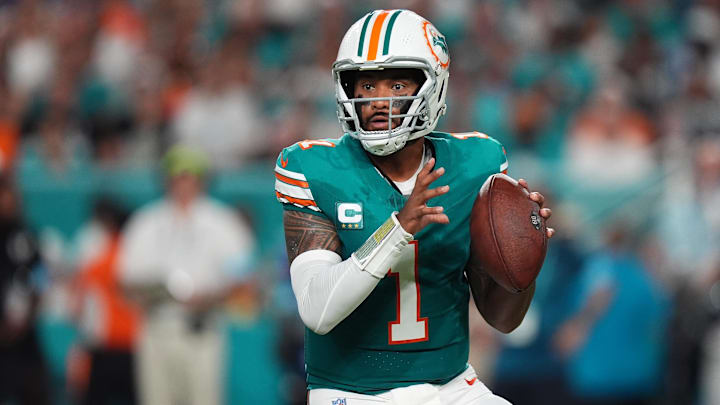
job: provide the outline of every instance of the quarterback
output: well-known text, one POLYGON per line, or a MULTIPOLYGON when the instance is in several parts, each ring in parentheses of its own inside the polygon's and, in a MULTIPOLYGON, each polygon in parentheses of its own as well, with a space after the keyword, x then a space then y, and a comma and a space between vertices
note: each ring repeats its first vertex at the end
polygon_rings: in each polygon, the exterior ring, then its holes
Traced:
MULTIPOLYGON (((277 160, 275 192, 284 209, 284 226, 292 285, 301 318, 306 326, 305 355, 309 404, 436 404, 508 404, 479 381, 468 361, 468 304, 471 292, 463 270, 469 256, 469 215, 478 190, 489 175, 508 170, 504 148, 495 140, 479 132, 449 134, 434 131, 440 116, 445 113, 450 61, 445 39, 430 22, 409 10, 375 10, 357 21, 344 36, 333 69, 339 118, 344 134, 340 139, 304 140, 282 150, 277 160)), ((535 286, 519 294, 509 293, 488 277, 472 287, 478 309, 491 326, 506 333, 517 327, 525 315, 535 286)), ((543 196, 532 192, 530 198, 542 205, 543 196)), ((540 215, 549 219, 551 211, 543 207, 540 215)))

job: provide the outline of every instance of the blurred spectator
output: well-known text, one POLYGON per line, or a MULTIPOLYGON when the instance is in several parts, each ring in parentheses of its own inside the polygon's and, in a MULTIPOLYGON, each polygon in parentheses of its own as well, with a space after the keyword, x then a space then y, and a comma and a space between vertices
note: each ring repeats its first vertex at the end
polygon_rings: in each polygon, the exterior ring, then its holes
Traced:
POLYGON ((123 0, 105 0, 99 18, 100 27, 96 35, 93 63, 98 75, 105 81, 112 85, 117 86, 121 89, 125 86, 130 85, 132 80, 138 76, 140 53, 144 39, 145 29, 142 18, 133 7, 131 2, 123 0))
POLYGON ((609 188, 633 184, 643 179, 651 173, 655 167, 654 152, 651 144, 655 137, 655 132, 648 118, 641 111, 629 107, 623 84, 613 83, 600 88, 595 99, 588 108, 580 112, 572 129, 567 147, 568 161, 568 171, 576 181, 591 182, 597 187, 609 188))
MULTIPOLYGON (((54 401, 63 401, 67 397, 66 374, 67 351, 76 335, 74 326, 71 320, 70 287, 74 265, 74 256, 71 244, 76 232, 89 217, 91 205, 91 189, 92 183, 90 160, 83 133, 79 131, 66 103, 59 100, 65 98, 59 95, 37 118, 36 132, 24 135, 13 175, 17 178, 18 190, 22 198, 23 209, 22 213, 29 227, 37 233, 40 250, 44 262, 47 266, 49 283, 43 293, 38 329, 40 342, 45 353, 50 374, 54 401)), ((56 82, 60 88, 67 83, 56 82)))
POLYGON ((262 133, 261 114, 247 82, 248 69, 245 50, 231 45, 243 38, 231 38, 221 46, 218 53, 210 57, 200 69, 198 83, 190 89, 171 124, 176 141, 197 148, 208 155, 214 168, 233 168, 241 166, 251 159, 266 151, 268 140, 266 134, 262 133))
POLYGON ((720 252, 717 248, 720 243, 720 216, 717 209, 720 204, 720 140, 709 138, 697 142, 685 151, 691 158, 674 172, 667 182, 669 186, 663 205, 663 215, 659 222, 658 233, 663 244, 665 259, 671 281, 678 285, 702 283, 714 269, 720 258, 720 252))
POLYGON ((568 357, 568 376, 571 389, 583 404, 648 404, 659 395, 664 367, 665 330, 669 311, 669 302, 666 294, 633 251, 627 230, 624 224, 614 226, 608 233, 606 247, 596 254, 589 257, 582 268, 572 305, 574 314, 558 329, 553 342, 556 350, 562 355, 568 357))
POLYGON ((72 255, 68 248, 69 241, 73 239, 75 233, 86 220, 91 211, 90 188, 92 184, 90 160, 86 139, 69 116, 68 111, 59 106, 51 106, 39 122, 38 132, 27 137, 23 143, 17 162, 18 189, 21 193, 29 225, 39 233, 43 255, 47 260, 50 267, 60 272, 70 271, 72 264, 72 255))
POLYGON ((51 105, 39 123, 37 135, 36 133, 26 142, 23 159, 37 159, 37 164, 46 165, 52 176, 63 177, 74 170, 81 161, 87 157, 87 149, 86 138, 73 121, 66 106, 58 105, 51 105))
POLYGON ((36 335, 37 331, 36 326, 40 295, 45 276, 36 241, 19 218, 20 210, 18 199, 8 176, 4 175, 0 179, 0 259, 0 403, 18 403, 22 405, 50 404, 49 378, 44 358, 36 335))
POLYGON ((78 238, 81 252, 78 259, 79 266, 74 285, 74 295, 76 316, 81 335, 79 344, 71 359, 70 369, 74 370, 80 405, 125 404, 136 404, 133 351, 138 320, 136 309, 129 304, 121 290, 117 272, 117 259, 119 251, 121 229, 127 215, 111 201, 101 198, 96 205, 93 218, 81 231, 78 238))
POLYGON ((139 392, 142 404, 160 405, 181 402, 195 404, 220 404, 222 400, 224 337, 220 306, 235 282, 234 274, 242 270, 253 254, 254 236, 246 225, 229 209, 206 196, 204 187, 209 163, 201 152, 182 146, 175 146, 167 154, 164 161, 168 189, 166 198, 142 209, 133 215, 123 235, 123 247, 120 253, 120 267, 121 277, 130 294, 142 307, 144 322, 140 330, 137 354, 139 392))
POLYGON ((48 85, 51 81, 55 59, 55 48, 49 30, 51 13, 37 1, 26 1, 19 4, 16 14, 17 20, 12 21, 14 38, 10 39, 12 44, 7 51, 7 75, 6 80, 12 92, 23 96, 30 95, 48 85))

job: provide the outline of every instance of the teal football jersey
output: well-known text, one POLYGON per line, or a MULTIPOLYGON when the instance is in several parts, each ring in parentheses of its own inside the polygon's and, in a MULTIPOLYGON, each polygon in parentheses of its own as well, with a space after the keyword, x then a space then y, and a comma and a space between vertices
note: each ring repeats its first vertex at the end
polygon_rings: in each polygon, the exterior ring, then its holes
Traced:
MULTIPOLYGON (((450 224, 431 224, 416 234, 399 261, 360 306, 326 335, 319 335, 305 328, 305 359, 308 388, 331 388, 370 394, 419 383, 445 384, 466 368, 469 350, 468 331, 469 288, 463 270, 469 255, 469 218, 476 195, 486 178, 507 168, 506 152, 497 141, 481 133, 453 134, 434 132, 424 137, 432 144, 438 167, 445 167, 446 173, 430 187, 450 184, 448 193, 430 200, 429 205, 443 206, 450 224)), ((334 223, 343 245, 342 259, 347 259, 395 211, 402 210, 406 198, 374 167, 359 141, 345 134, 341 139, 303 141, 284 149, 278 157, 276 168, 276 196, 286 209, 302 211, 323 216, 334 223)))

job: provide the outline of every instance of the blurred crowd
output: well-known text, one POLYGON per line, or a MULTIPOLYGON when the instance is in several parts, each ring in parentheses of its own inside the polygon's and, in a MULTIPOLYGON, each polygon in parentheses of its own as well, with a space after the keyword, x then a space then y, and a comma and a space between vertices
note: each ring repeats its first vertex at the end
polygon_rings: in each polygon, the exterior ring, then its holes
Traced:
POLYGON ((512 177, 522 177, 549 197, 556 230, 527 320, 511 335, 494 334, 480 319, 473 319, 471 361, 490 387, 516 404, 720 404, 720 167, 720 0, 396 0, 356 2, 345 0, 0 0, 0 246, 0 366, 0 404, 13 397, 18 404, 137 403, 161 379, 163 362, 183 398, 200 395, 199 403, 304 403, 302 329, 289 286, 279 204, 274 204, 272 168, 279 149, 299 140, 340 137, 330 68, 346 28, 374 8, 409 8, 428 18, 446 36, 452 58, 447 111, 438 130, 486 132, 506 145, 512 177), (193 197, 203 201, 196 225, 178 224, 160 210, 193 197), (164 334, 185 328, 162 320, 154 338, 148 332, 159 314, 185 314, 190 341, 168 341, 164 334), (156 273, 170 269, 153 280, 123 271, 128 261, 154 255, 176 259, 143 264, 156 273), (193 278, 197 248, 217 274, 213 280, 193 278), (237 235, 236 249, 219 247, 232 236, 214 241, 210 234, 237 235), (143 233, 141 223, 155 214, 159 225, 143 233), (130 237, 148 240, 128 254, 130 237), (196 382, 211 375, 219 387, 196 382))

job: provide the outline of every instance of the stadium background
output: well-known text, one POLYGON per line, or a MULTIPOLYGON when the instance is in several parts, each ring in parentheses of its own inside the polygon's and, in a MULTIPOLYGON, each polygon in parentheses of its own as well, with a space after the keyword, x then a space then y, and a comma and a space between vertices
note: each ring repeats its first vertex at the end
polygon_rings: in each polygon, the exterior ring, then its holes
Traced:
POLYGON ((170 145, 181 142, 207 152, 214 166, 209 185, 211 194, 233 206, 253 223, 259 245, 252 272, 245 275, 244 286, 228 303, 227 403, 293 403, 302 389, 302 332, 288 280, 279 206, 274 200, 272 168, 279 149, 298 140, 340 136, 330 71, 342 35, 352 22, 373 8, 409 8, 430 19, 446 36, 452 58, 448 112, 437 128, 455 132, 478 130, 497 138, 508 150, 511 176, 524 178, 549 196, 556 233, 531 318, 507 338, 494 333, 474 318, 472 360, 489 386, 542 381, 543 370, 567 370, 569 377, 560 381, 589 396, 588 381, 598 390, 630 398, 640 396, 659 404, 719 404, 720 339, 715 316, 720 309, 720 78, 720 3, 716 0, 448 1, 218 0, 4 0, 0 2, 0 168, 21 195, 23 218, 38 238, 47 271, 38 331, 51 373, 54 403, 74 403, 72 356, 80 339, 71 300, 85 230, 99 201, 111 201, 130 212, 163 194, 161 158, 170 145), (554 337, 597 285, 610 287, 618 299, 600 317, 606 328, 565 357, 552 352, 559 347, 554 337), (641 291, 642 306, 618 291, 641 291), (616 251, 625 251, 629 261, 612 264, 616 251), (628 281, 622 275, 634 272, 642 275, 628 281), (622 369, 627 362, 639 369, 622 369))

